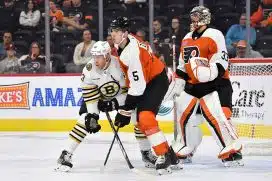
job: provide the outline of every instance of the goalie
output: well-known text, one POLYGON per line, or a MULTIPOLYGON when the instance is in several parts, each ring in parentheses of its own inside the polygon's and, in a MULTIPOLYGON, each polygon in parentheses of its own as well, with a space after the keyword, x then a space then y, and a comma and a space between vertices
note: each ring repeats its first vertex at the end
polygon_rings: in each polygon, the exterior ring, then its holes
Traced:
MULTIPOLYGON (((101 128, 98 122, 99 118, 99 112, 101 112, 117 110, 119 106, 123 105, 125 101, 127 93, 127 89, 124 75, 121 69, 118 61, 116 57, 110 55, 111 49, 108 43, 103 41, 96 42, 91 50, 92 58, 86 65, 83 70, 82 77, 82 89, 84 101, 79 111, 80 116, 76 124, 69 134, 70 145, 64 150, 62 152, 57 162, 58 164, 56 171, 69 171, 73 166, 71 159, 74 152, 87 135, 89 133, 97 133, 101 128)), ((155 167, 155 164, 157 157, 152 154, 151 147, 145 135, 135 126, 134 130, 135 132, 135 136, 139 144, 142 156, 142 159, 146 167, 155 167)))
POLYGON ((190 11, 191 25, 191 31, 183 38, 181 45, 180 62, 176 72, 179 78, 185 81, 184 91, 180 91, 177 99, 178 131, 177 139, 174 141, 173 148, 180 158, 186 158, 192 155, 200 143, 202 138, 202 134, 198 126, 201 122, 194 118, 197 107, 200 104, 202 114, 208 124, 210 130, 221 150, 218 156, 226 166, 234 164, 241 165, 242 154, 241 153, 242 146, 238 141, 238 137, 236 132, 230 121, 232 104, 232 87, 229 79, 228 66, 228 56, 225 44, 225 40, 223 35, 219 30, 208 27, 211 17, 209 9, 202 6, 197 6, 190 11))

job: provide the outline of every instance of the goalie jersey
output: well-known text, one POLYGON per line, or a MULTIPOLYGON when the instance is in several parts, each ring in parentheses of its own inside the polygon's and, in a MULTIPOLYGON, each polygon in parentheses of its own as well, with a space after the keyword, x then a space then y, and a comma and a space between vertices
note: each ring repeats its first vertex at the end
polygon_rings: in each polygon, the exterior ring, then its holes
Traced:
POLYGON ((111 56, 111 59, 109 65, 106 69, 102 70, 97 68, 93 59, 90 60, 86 65, 83 70, 81 79, 82 83, 81 82, 82 93, 83 99, 86 104, 87 109, 89 113, 94 113, 99 114, 99 111, 97 107, 97 103, 99 99, 111 99, 115 97, 118 101, 119 105, 123 105, 126 97, 127 90, 126 84, 125 77, 119 64, 117 57, 111 56))
POLYGON ((193 32, 189 32, 184 38, 181 43, 179 65, 177 68, 176 74, 180 77, 186 81, 185 90, 186 92, 191 93, 197 91, 202 91, 201 96, 205 95, 216 90, 216 86, 219 84, 229 84, 228 60, 228 56, 226 47, 225 43, 225 39, 221 31, 212 28, 208 28, 199 34, 195 31, 193 32), (189 61, 194 57, 200 57, 208 59, 208 64, 215 63, 218 70, 218 74, 217 78, 211 81, 203 83, 198 81, 193 78, 192 72, 189 61))

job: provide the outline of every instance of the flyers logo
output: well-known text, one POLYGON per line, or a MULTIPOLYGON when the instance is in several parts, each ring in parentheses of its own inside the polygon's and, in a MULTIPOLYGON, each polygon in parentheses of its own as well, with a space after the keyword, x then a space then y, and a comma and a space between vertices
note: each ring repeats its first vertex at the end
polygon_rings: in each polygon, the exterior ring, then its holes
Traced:
POLYGON ((184 47, 183 50, 183 58, 185 63, 189 63, 187 62, 193 57, 199 57, 200 53, 199 49, 197 48, 199 47, 193 46, 187 46, 189 47, 184 47))
POLYGON ((29 109, 29 100, 28 102, 29 94, 28 96, 29 88, 29 82, 24 83, 9 85, 1 85, 0 88, 0 109, 29 109))

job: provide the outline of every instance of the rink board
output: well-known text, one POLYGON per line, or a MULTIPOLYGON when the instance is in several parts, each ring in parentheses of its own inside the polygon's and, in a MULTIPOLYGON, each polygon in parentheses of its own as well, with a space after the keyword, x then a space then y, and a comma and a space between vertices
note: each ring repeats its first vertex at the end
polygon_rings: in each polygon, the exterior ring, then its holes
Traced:
MULTIPOLYGON (((73 127, 78 117, 78 111, 82 102, 80 84, 80 74, 46 74, 44 75, 11 75, 13 76, 1 75, 0 79, 0 131, 68 131, 73 127)), ((245 124, 259 124, 270 123, 269 117, 272 117, 272 113, 269 109, 269 105, 272 101, 272 87, 267 83, 272 81, 271 76, 233 76, 231 79, 234 91, 233 98, 233 119, 245 124)), ((157 118, 163 131, 168 133, 173 132, 173 102, 168 102, 162 105, 157 118)), ((105 115, 101 115, 100 118, 102 127, 102 131, 111 131, 105 115)), ((129 132, 133 131, 132 126, 121 129, 122 131, 129 132)), ((202 126, 205 135, 209 133, 206 126, 202 126)))

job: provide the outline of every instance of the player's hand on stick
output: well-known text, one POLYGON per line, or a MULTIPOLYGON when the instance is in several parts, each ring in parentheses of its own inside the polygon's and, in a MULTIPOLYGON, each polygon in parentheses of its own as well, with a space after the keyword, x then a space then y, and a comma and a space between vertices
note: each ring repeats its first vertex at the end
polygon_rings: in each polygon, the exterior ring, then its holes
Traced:
POLYGON ((131 110, 127 110, 122 106, 120 106, 120 107, 117 114, 116 115, 114 125, 119 127, 121 128, 129 124, 130 123, 131 115, 132 111, 131 110))
POLYGON ((118 110, 119 106, 118 102, 116 98, 113 98, 113 99, 109 101, 105 100, 101 100, 101 98, 98 102, 98 109, 103 112, 110 112, 116 110, 118 110))
POLYGON ((101 128, 101 127, 98 123, 99 117, 100 116, 96 114, 92 114, 88 113, 85 117, 85 124, 86 130, 90 133, 94 133, 98 132, 101 128))

